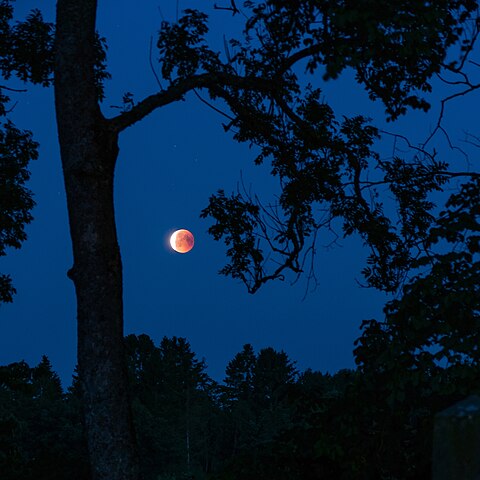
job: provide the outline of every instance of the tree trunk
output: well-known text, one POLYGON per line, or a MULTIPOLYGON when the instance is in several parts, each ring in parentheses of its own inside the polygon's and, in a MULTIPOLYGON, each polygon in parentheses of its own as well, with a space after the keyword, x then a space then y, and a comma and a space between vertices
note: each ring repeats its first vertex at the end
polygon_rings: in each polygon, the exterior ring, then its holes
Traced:
POLYGON ((114 168, 118 153, 117 134, 109 129, 98 105, 94 74, 96 0, 57 0, 55 79, 55 100, 60 147, 67 198, 74 262, 69 274, 75 285, 77 301, 78 341, 78 367, 85 408, 85 423, 92 471, 94 480, 138 480, 138 466, 127 389, 127 380, 123 344, 122 267, 116 232, 113 199, 114 168))

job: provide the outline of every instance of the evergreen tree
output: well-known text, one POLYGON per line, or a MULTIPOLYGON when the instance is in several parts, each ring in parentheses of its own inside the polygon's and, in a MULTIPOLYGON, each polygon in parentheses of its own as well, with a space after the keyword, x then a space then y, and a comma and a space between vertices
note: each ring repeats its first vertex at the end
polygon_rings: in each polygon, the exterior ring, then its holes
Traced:
MULTIPOLYGON (((293 414, 294 409, 289 397, 290 389, 294 386, 297 371, 285 352, 278 352, 269 347, 261 350, 256 356, 251 345, 246 344, 227 366, 222 399, 224 411, 224 427, 225 445, 221 454, 228 464, 221 475, 235 474, 243 478, 253 478, 254 474, 260 475, 261 465, 267 461, 271 447, 278 435, 292 426, 293 414)), ((272 476, 273 470, 268 470, 272 476)))
POLYGON ((252 445, 251 441, 255 427, 255 416, 253 412, 254 376, 254 371, 257 359, 251 344, 247 344, 243 346, 242 351, 236 354, 226 367, 226 376, 224 380, 222 403, 228 414, 224 418, 224 422, 228 428, 225 434, 228 440, 223 444, 223 455, 228 458, 236 454, 247 446, 252 445))
POLYGON ((245 344, 241 352, 237 353, 233 359, 228 364, 226 368, 226 376, 224 381, 228 395, 227 400, 234 401, 251 398, 254 387, 253 381, 256 358, 252 345, 248 344, 245 344))
POLYGON ((83 447, 79 412, 73 413, 61 387, 58 375, 54 372, 47 357, 43 356, 41 361, 36 367, 30 368, 25 362, 15 363, 0 368, 0 468, 2 480, 65 480, 70 479, 85 480, 89 479, 89 472, 85 449, 83 447))
POLYGON ((216 436, 213 427, 215 416, 215 383, 205 374, 206 363, 197 359, 186 339, 175 337, 170 338, 164 337, 157 348, 147 335, 129 335, 126 339, 127 361, 133 399, 133 413, 138 436, 142 472, 146 479, 155 479, 161 474, 188 475, 195 474, 202 475, 209 471, 212 467, 216 436))

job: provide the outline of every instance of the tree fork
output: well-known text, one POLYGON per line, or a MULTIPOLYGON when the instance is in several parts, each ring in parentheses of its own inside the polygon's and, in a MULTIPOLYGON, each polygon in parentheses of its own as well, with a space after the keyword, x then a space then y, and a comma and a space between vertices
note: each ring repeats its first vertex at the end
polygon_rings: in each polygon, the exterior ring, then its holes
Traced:
POLYGON ((138 480, 139 476, 132 419, 128 397, 126 369, 123 348, 122 268, 115 223, 113 198, 114 168, 118 154, 117 133, 110 129, 99 108, 94 75, 96 0, 57 0, 55 76, 55 100, 59 141, 66 192, 74 261, 69 277, 74 281, 77 299, 78 343, 78 368, 85 408, 85 423, 93 480, 138 480))

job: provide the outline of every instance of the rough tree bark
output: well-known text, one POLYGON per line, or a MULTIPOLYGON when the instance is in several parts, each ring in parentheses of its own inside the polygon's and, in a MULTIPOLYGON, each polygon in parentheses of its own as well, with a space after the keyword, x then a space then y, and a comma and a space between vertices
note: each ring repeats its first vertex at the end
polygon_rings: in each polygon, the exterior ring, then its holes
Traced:
POLYGON ((75 285, 77 301, 78 339, 78 369, 84 397, 87 438, 93 478, 97 480, 138 480, 138 465, 127 390, 123 348, 122 268, 116 232, 113 199, 114 168, 118 152, 117 133, 109 127, 99 108, 94 75, 96 0, 57 0, 55 79, 55 100, 60 149, 66 190, 74 263, 69 275, 75 285))

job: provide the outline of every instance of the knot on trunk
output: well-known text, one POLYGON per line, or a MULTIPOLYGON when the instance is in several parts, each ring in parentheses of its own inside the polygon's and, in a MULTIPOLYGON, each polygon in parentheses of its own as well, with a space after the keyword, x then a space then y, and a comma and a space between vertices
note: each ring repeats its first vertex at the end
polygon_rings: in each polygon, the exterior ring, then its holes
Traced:
POLYGON ((75 282, 76 275, 76 271, 74 267, 71 267, 67 272, 67 277, 74 282, 75 282))

